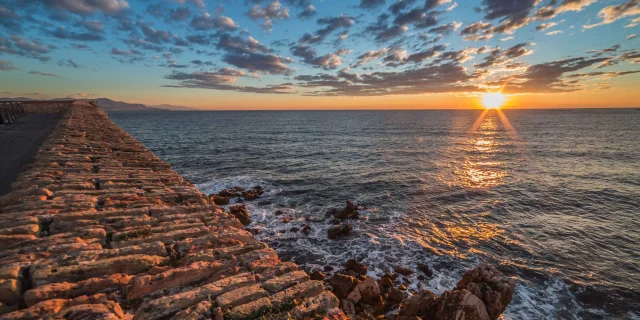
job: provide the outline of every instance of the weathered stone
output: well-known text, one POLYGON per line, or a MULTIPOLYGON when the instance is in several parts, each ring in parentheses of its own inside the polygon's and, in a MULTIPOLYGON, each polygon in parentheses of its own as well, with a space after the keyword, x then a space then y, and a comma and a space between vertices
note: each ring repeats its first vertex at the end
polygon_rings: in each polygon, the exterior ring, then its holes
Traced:
POLYGON ((427 290, 422 290, 403 301, 400 310, 400 316, 422 316, 432 307, 436 300, 436 295, 431 292, 427 290))
POLYGON ((402 301, 404 297, 403 291, 402 291, 399 289, 395 288, 391 288, 387 294, 388 296, 388 300, 395 302, 402 302, 402 301))
POLYGON ((254 284, 255 280, 253 275, 249 273, 245 273, 231 277, 222 279, 210 284, 201 286, 195 289, 173 295, 165 296, 145 303, 137 309, 135 319, 140 320, 156 319, 172 315, 178 311, 192 306, 206 299, 214 299, 221 294, 227 291, 244 286, 254 284))
POLYGON ((401 266, 398 266, 394 268, 394 270, 395 272, 404 276, 408 276, 414 273, 414 271, 409 268, 401 266))
POLYGON ((80 265, 75 265, 56 268, 47 268, 39 269, 32 273, 32 279, 35 287, 41 286, 46 284, 58 282, 78 281, 100 276, 121 273, 133 275, 144 272, 154 266, 165 262, 165 258, 157 256, 139 255, 129 255, 131 256, 118 257, 101 260, 80 265))
POLYGON ((362 296, 358 287, 357 286, 347 295, 346 299, 350 301, 354 304, 358 304, 362 299, 362 296))
POLYGON ((444 320, 474 319, 475 320, 489 320, 490 318, 486 310, 484 303, 477 297, 470 292, 464 289, 461 290, 447 291, 442 294, 429 310, 427 316, 435 319, 444 320))
POLYGON ((310 274, 310 279, 313 280, 317 280, 321 281, 324 280, 325 276, 325 275, 322 271, 316 270, 310 274))
POLYGON ((457 283, 456 290, 465 289, 483 301, 490 319, 497 319, 503 313, 507 306, 511 301, 513 293, 515 289, 515 283, 507 278, 501 272, 491 265, 485 264, 481 264, 472 270, 467 271, 461 280, 457 283))
POLYGON ((339 307, 339 302, 337 298, 332 294, 327 292, 323 292, 316 296, 304 299, 303 302, 292 310, 292 314, 298 319, 307 318, 327 313, 328 310, 339 307))
POLYGON ((24 293, 24 301, 27 306, 32 306, 42 301, 53 299, 70 299, 80 296, 103 292, 110 290, 123 288, 130 283, 133 277, 125 274, 114 274, 101 278, 93 278, 75 283, 61 282, 63 283, 53 283, 29 290, 24 293))
POLYGON ((294 286, 279 292, 272 296, 271 297, 272 303, 279 305, 292 300, 295 299, 307 298, 315 296, 323 292, 324 290, 323 282, 311 280, 294 286))
POLYGON ((271 301, 268 297, 264 297, 253 301, 234 307, 230 310, 229 314, 231 318, 240 319, 246 319, 257 318, 263 312, 267 311, 272 305, 271 301))
POLYGON ((364 281, 360 282, 357 286, 362 296, 363 301, 366 303, 370 303, 375 297, 379 296, 381 292, 379 287, 375 279, 371 277, 367 277, 364 281))
POLYGON ((345 268, 350 269, 355 271, 361 275, 366 275, 368 271, 368 270, 367 266, 361 263, 354 259, 350 259, 345 263, 345 268))
POLYGON ((240 305, 266 296, 269 294, 264 290, 262 289, 260 285, 253 285, 236 289, 232 291, 225 293, 221 295, 216 298, 216 304, 221 307, 231 307, 240 305))
POLYGON ((17 280, 11 279, 10 280, 0 279, 0 301, 6 304, 10 305, 14 305, 18 303, 21 297, 21 284, 17 280))
POLYGON ((328 238, 331 239, 336 239, 343 236, 347 235, 349 232, 353 230, 353 226, 350 224, 342 224, 344 225, 340 225, 332 227, 328 229, 328 238))
POLYGON ((343 299, 347 297, 347 296, 353 289, 357 285, 356 279, 350 276, 339 274, 335 274, 328 279, 328 283, 332 286, 333 292, 339 299, 343 299))
POLYGON ((223 268, 223 264, 216 262, 196 262, 185 267, 172 269, 155 275, 144 275, 136 276, 133 281, 128 293, 128 299, 136 299, 154 291, 164 288, 171 288, 201 281, 211 276, 223 268))
POLYGON ((21 271, 21 267, 18 265, 13 265, 9 266, 4 266, 0 267, 0 279, 5 279, 9 280, 13 279, 16 280, 20 280, 22 279, 20 271, 21 271))
POLYGON ((185 310, 178 312, 171 320, 190 320, 209 319, 213 316, 213 312, 211 311, 213 304, 209 301, 202 301, 196 305, 185 310))
POLYGON ((263 283, 262 286, 264 289, 272 293, 278 292, 283 290, 296 284, 304 282, 309 280, 309 276, 303 271, 295 271, 290 273, 271 279, 263 283))

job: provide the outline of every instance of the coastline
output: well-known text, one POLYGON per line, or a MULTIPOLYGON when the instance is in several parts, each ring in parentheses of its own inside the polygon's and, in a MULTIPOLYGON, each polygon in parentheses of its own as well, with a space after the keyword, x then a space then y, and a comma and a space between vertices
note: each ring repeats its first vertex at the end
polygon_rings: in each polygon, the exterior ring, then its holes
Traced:
MULTIPOLYGON (((358 278, 337 273, 332 278, 339 277, 351 284, 343 288, 342 302, 334 294, 340 285, 329 280, 333 294, 317 276, 309 276, 292 263, 280 261, 276 252, 244 230, 237 214, 224 211, 128 134, 113 123, 104 112, 89 104, 76 102, 70 105, 51 135, 44 142, 34 160, 12 185, 14 190, 0 199, 0 219, 5 227, 0 233, 0 256, 3 292, 1 309, 4 319, 38 318, 47 315, 63 316, 76 315, 110 318, 154 319, 163 317, 186 318, 256 318, 264 315, 303 318, 315 316, 343 319, 345 315, 338 307, 349 300, 363 308, 381 303, 383 292, 375 279, 359 274, 358 278), (352 300, 348 296, 357 291, 367 298, 352 300)), ((497 318, 508 303, 503 300, 498 308, 490 304, 486 292, 497 292, 496 286, 505 285, 505 277, 486 266, 469 273, 465 284, 440 297, 424 293, 410 296, 417 302, 429 301, 429 310, 415 310, 413 317, 420 312, 439 312, 441 319, 462 314, 477 315, 476 319, 497 318), (494 279, 486 278, 486 270, 496 274, 494 279), (442 309, 451 302, 455 302, 452 309, 442 309)))

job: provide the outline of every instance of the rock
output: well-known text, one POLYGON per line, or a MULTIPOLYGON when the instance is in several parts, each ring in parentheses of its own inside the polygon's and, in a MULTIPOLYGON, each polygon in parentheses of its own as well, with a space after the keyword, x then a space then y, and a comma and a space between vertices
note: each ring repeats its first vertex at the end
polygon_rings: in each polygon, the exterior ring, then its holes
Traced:
POLYGON ((283 223, 290 223, 291 219, 290 217, 284 217, 283 219, 283 223))
POLYGON ((347 295, 347 300, 351 301, 354 305, 356 305, 362 300, 362 296, 357 286, 347 295))
MULTIPOLYGON (((400 309, 400 316, 424 316, 429 309, 433 306, 436 300, 436 295, 431 292, 427 290, 421 290, 421 291, 413 295, 404 301, 402 303, 400 309)), ((473 318, 467 318, 470 319, 475 319, 473 318)))
POLYGON ((374 301, 377 296, 380 296, 381 291, 375 279, 371 277, 367 277, 365 280, 358 284, 357 289, 359 289, 361 295, 364 302, 370 304, 374 301))
POLYGON ((395 272, 404 276, 408 276, 414 273, 414 271, 409 268, 401 266, 396 266, 398 267, 394 268, 394 272, 395 272))
POLYGON ((264 190, 262 186, 258 185, 251 188, 256 191, 259 195, 262 195, 264 192, 264 190))
POLYGON ((291 230, 289 231, 294 233, 300 231, 299 228, 295 227, 293 227, 290 229, 291 230))
POLYGON ((367 266, 361 263, 360 263, 354 259, 349 259, 346 263, 345 268, 350 269, 355 271, 361 275, 366 275, 368 271, 368 270, 367 266))
POLYGON ((467 271, 463 277, 456 286, 456 290, 465 289, 484 302, 485 307, 490 319, 498 319, 511 301, 515 287, 515 283, 511 281, 493 266, 486 264, 481 264, 472 270, 467 271))
POLYGON ((343 224, 345 225, 340 225, 332 227, 328 230, 328 238, 331 239, 335 239, 342 236, 346 235, 351 231, 353 230, 353 226, 350 224, 343 224))
POLYGON ((325 276, 325 275, 322 271, 316 270, 310 274, 310 279, 312 280, 316 280, 320 281, 324 280, 325 276))
POLYGON ((296 306, 291 312, 295 317, 297 319, 308 319, 318 315, 326 314, 330 310, 338 307, 339 303, 338 299, 332 294, 327 292, 323 292, 318 295, 313 297, 305 298, 300 305, 296 306))
POLYGON ((276 216, 284 214, 285 213, 281 210, 277 210, 274 212, 274 216, 275 214, 276 216))
POLYGON ((329 278, 327 282, 331 285, 333 289, 333 293, 341 300, 346 298, 349 293, 353 290, 357 283, 356 279, 350 276, 340 274, 336 274, 329 278))
POLYGON ((228 205, 230 202, 230 198, 226 196, 221 196, 214 194, 210 195, 209 196, 209 200, 215 204, 218 205, 228 205))
POLYGON ((218 193, 218 196, 223 197, 235 198, 239 198, 241 195, 241 193, 236 190, 231 190, 225 189, 218 193))
POLYGON ((342 309, 345 314, 350 318, 352 319, 356 317, 355 316, 356 310, 354 304, 350 301, 345 299, 343 300, 342 301, 342 309))
POLYGON ((312 230, 310 226, 306 224, 305 224, 302 226, 302 230, 301 230, 303 233, 308 235, 312 230))
POLYGON ((418 264, 418 270, 422 271, 426 276, 431 277, 433 276, 433 273, 429 266, 426 264, 420 264, 422 263, 418 264))
POLYGON ((249 225, 251 222, 251 218, 249 214, 244 205, 235 205, 228 208, 230 209, 230 213, 234 215, 244 226, 249 225))
POLYGON ((246 228, 245 230, 249 232, 253 235, 258 235, 262 233, 262 229, 256 228, 246 228))
POLYGON ((379 285, 385 288, 388 288, 393 286, 393 281, 390 279, 392 278, 384 277, 379 280, 379 285))
POLYGON ((334 269, 333 267, 329 265, 325 265, 323 268, 323 271, 327 272, 335 270, 334 269))
POLYGON ((334 209, 330 211, 330 214, 337 219, 343 220, 346 219, 357 219, 359 218, 359 214, 357 210, 357 208, 352 202, 347 200, 345 209, 340 210, 334 209))
POLYGON ((463 319, 486 320, 490 319, 483 302, 469 291, 463 289, 461 290, 447 291, 442 294, 428 311, 428 316, 426 317, 440 320, 454 320, 463 319))
POLYGON ((349 269, 343 272, 343 273, 347 275, 351 276, 357 279, 360 275, 359 273, 353 270, 349 269))
POLYGON ((388 293, 388 300, 395 302, 402 302, 404 295, 402 291, 396 288, 391 288, 388 293))
POLYGON ((243 198, 248 201, 251 201, 259 198, 260 196, 257 191, 253 190, 249 190, 241 193, 243 198))

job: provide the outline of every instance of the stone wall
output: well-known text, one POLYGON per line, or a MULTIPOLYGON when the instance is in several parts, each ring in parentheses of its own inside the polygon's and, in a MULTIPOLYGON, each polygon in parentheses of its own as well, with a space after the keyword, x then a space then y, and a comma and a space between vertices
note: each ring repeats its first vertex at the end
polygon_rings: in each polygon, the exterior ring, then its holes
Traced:
MULTIPOLYGON (((250 319, 265 316, 269 318, 344 317, 333 294, 325 290, 323 282, 312 280, 293 263, 280 261, 277 254, 265 244, 255 240, 234 216, 208 201, 206 197, 147 149, 108 119, 107 115, 91 104, 70 102, 57 127, 40 149, 33 164, 27 166, 12 185, 13 191, 0 199, 0 319, 66 318, 70 319, 250 319)), ((45 112, 64 107, 62 103, 58 106, 33 104, 32 110, 45 112)))
POLYGON ((75 102, 74 100, 52 101, 28 101, 21 101, 26 113, 39 113, 43 114, 62 113, 67 111, 75 102))

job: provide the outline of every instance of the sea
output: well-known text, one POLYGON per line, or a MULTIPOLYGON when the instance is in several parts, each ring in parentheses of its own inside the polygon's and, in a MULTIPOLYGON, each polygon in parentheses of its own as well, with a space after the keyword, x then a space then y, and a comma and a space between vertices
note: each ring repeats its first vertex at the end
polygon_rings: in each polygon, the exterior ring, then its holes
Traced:
POLYGON ((439 294, 454 287, 465 271, 483 262, 495 265, 517 284, 513 299, 503 315, 504 319, 640 319, 640 118, 640 109, 560 109, 556 110, 289 111, 113 112, 109 117, 206 194, 216 193, 226 188, 262 186, 265 192, 261 199, 245 203, 254 221, 248 227, 262 232, 256 236, 276 250, 282 259, 295 262, 309 272, 329 265, 339 270, 349 258, 359 259, 369 267, 369 276, 379 277, 401 265, 417 270, 408 278, 410 290, 427 289, 439 294), (344 208, 347 199, 362 206, 359 220, 349 221, 355 229, 343 239, 329 240, 326 230, 333 225, 326 213, 332 208, 344 208), (422 278, 417 263, 429 264, 434 276, 422 278), (305 225, 312 227, 308 234, 297 231, 305 225))

